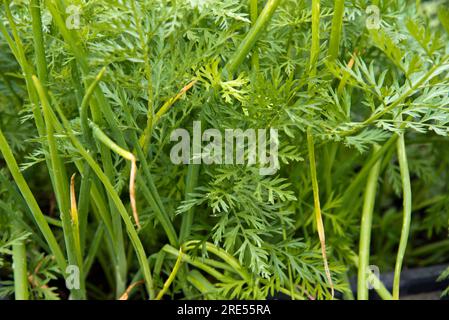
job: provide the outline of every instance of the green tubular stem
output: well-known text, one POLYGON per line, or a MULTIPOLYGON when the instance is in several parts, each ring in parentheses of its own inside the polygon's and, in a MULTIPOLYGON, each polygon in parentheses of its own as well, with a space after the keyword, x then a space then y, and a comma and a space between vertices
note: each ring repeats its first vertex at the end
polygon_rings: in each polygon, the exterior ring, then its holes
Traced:
POLYGON ((187 281, 189 281, 197 290, 201 292, 201 294, 207 298, 213 298, 208 296, 211 295, 217 290, 198 270, 193 270, 188 273, 187 277, 187 281))
MULTIPOLYGON (((380 171, 381 157, 371 169, 368 178, 365 191, 363 208, 361 222, 360 240, 359 245, 358 281, 357 294, 358 300, 368 300, 367 273, 369 264, 370 248, 370 243, 372 224, 373 214, 375 202, 377 186, 380 171)), ((377 152, 381 147, 375 146, 372 152, 377 152)))
POLYGON ((15 159, 11 149, 4 136, 0 128, 0 150, 13 177, 34 218, 50 249, 55 258, 61 273, 65 272, 67 264, 61 249, 40 208, 21 172, 15 159))
MULTIPOLYGON (((223 280, 230 279, 224 275, 213 268, 202 262, 201 263, 201 259, 195 259, 191 257, 188 254, 184 253, 182 255, 182 261, 186 262, 204 271, 218 280, 223 280)), ((180 253, 177 249, 169 245, 166 245, 162 250, 167 253, 176 257, 178 257, 180 253)))
POLYGON ((26 58, 25 51, 21 40, 19 36, 12 16, 8 5, 8 1, 5 1, 5 9, 6 15, 11 27, 14 40, 14 42, 11 38, 3 23, 4 22, 0 22, 0 31, 3 35, 7 41, 9 46, 21 68, 25 76, 26 85, 28 94, 34 108, 32 109, 35 122, 40 137, 44 136, 45 131, 43 117, 39 108, 39 104, 37 95, 34 89, 33 82, 31 77, 34 71, 28 62, 26 58))
POLYGON ((374 273, 371 273, 370 277, 370 282, 371 284, 375 289, 378 295, 384 300, 392 300, 393 298, 391 294, 386 288, 380 280, 376 277, 374 273))
MULTIPOLYGON (((134 155, 130 152, 120 147, 105 134, 95 123, 91 122, 90 125, 93 135, 105 146, 127 160, 131 161, 132 165, 129 191, 130 197, 130 201, 135 222, 138 228, 140 229, 140 225, 135 202, 135 188, 136 160, 134 155)), ((121 220, 113 219, 113 227, 114 237, 116 240, 117 249, 119 256, 117 256, 116 277, 117 286, 116 289, 116 296, 120 297, 126 288, 126 278, 127 262, 123 240, 121 220)), ((111 176, 113 170, 105 171, 107 176, 111 176)), ((111 163, 109 167, 113 167, 111 163)))
POLYGON ((344 203, 346 207, 351 207, 354 202, 357 198, 358 193, 362 184, 369 173, 371 169, 383 155, 387 153, 394 145, 398 137, 394 134, 381 148, 372 154, 356 177, 351 183, 345 192, 342 199, 342 203, 344 203))
MULTIPOLYGON (((82 183, 90 177, 92 178, 92 183, 90 189, 90 196, 94 204, 98 209, 97 211, 106 228, 108 237, 108 248, 111 252, 109 253, 111 257, 116 264, 114 267, 116 274, 116 280, 122 282, 116 284, 117 296, 120 296, 123 292, 126 285, 125 281, 126 269, 126 261, 124 258, 124 251, 123 238, 122 234, 117 232, 117 223, 120 227, 121 219, 120 214, 114 215, 110 215, 111 211, 115 212, 116 210, 114 203, 102 190, 100 181, 94 177, 91 177, 91 169, 89 165, 80 160, 76 160, 75 163, 76 167, 81 174, 83 179, 82 183), (111 210, 108 207, 104 199, 107 199, 111 206, 111 210), (111 216, 114 220, 114 224, 112 223, 111 216)), ((58 133, 62 135, 66 134, 65 131, 53 111, 52 109, 51 111, 55 127, 58 133)), ((108 156, 108 152, 107 148, 101 144, 103 154, 105 158, 108 156)), ((58 109, 60 109, 55 98, 50 94, 52 101, 56 104, 58 109)), ((83 196, 82 192, 79 196, 83 196)), ((84 206, 80 206, 81 209, 84 206)))
POLYGON ((71 290, 74 299, 85 299, 84 284, 84 279, 82 275, 82 264, 80 248, 76 244, 73 235, 75 231, 73 230, 74 226, 70 216, 69 189, 68 190, 69 183, 67 177, 66 169, 58 153, 54 132, 54 128, 52 118, 50 111, 50 105, 43 87, 37 77, 33 76, 32 78, 37 92, 41 101, 46 127, 47 139, 51 165, 54 176, 55 190, 57 200, 61 214, 61 218, 63 226, 63 230, 69 264, 78 266, 81 274, 80 289, 75 289, 71 290))
POLYGON ((140 225, 139 218, 137 213, 137 209, 135 197, 135 183, 136 175, 137 171, 136 158, 133 153, 129 152, 130 151, 125 150, 119 146, 106 135, 95 123, 91 123, 91 126, 94 136, 98 139, 110 149, 125 159, 131 162, 130 184, 129 187, 130 201, 135 221, 140 230, 140 225))
MULTIPOLYGON (((14 277, 14 286, 15 300, 28 300, 29 298, 28 283, 27 264, 26 249, 25 240, 20 241, 22 242, 13 245, 12 248, 13 263, 14 277)), ((15 232, 20 231, 20 226, 19 228, 15 222, 15 232)))
MULTIPOLYGON (((216 255, 225 261, 229 265, 244 279, 249 280, 250 276, 244 269, 240 264, 237 259, 222 249, 217 247, 213 244, 209 242, 205 242, 206 250, 216 255)), ((197 247, 202 245, 201 241, 196 240, 192 240, 184 244, 183 248, 186 252, 197 247)))
POLYGON ((135 250, 140 266, 142 269, 146 286, 146 287, 151 300, 154 296, 154 291, 153 282, 145 251, 126 209, 106 174, 101 169, 97 163, 82 145, 72 132, 68 121, 58 106, 57 111, 62 121, 68 135, 74 146, 90 166, 93 171, 103 184, 106 190, 109 194, 124 222, 130 239, 135 250))
POLYGON ((91 173, 90 169, 86 163, 84 169, 84 176, 82 176, 80 189, 77 206, 78 208, 80 239, 81 253, 84 254, 85 248, 86 235, 88 227, 88 214, 90 201, 90 197, 91 183, 92 183, 90 175, 91 173))
MULTIPOLYGON (((202 263, 203 259, 195 259, 191 257, 186 253, 182 253, 182 261, 190 264, 195 267, 204 271, 218 280, 227 282, 232 281, 236 280, 215 270, 214 268, 203 262, 202 263)), ((218 255, 228 263, 230 263, 235 271, 236 271, 241 275, 243 279, 247 281, 251 281, 251 278, 246 273, 235 258, 231 256, 223 250, 214 246, 214 245, 210 243, 206 243, 207 250, 211 252, 218 255)), ((162 250, 169 254, 174 256, 178 259, 181 254, 180 251, 169 245, 165 245, 162 250)), ((199 241, 190 241, 188 245, 182 246, 186 251, 190 249, 195 248, 199 241)), ((278 290, 283 293, 287 295, 291 295, 292 293, 290 289, 280 287, 278 290)), ((304 298, 296 293, 293 293, 293 298, 297 300, 304 300, 304 298)))
MULTIPOLYGON (((372 154, 372 155, 364 165, 362 169, 353 180, 349 186, 346 190, 342 198, 342 204, 343 202, 347 208, 352 207, 353 203, 357 198, 358 193, 366 177, 379 158, 386 155, 382 164, 382 171, 387 164, 385 160, 388 160, 390 153, 394 150, 394 146, 398 138, 398 135, 392 135, 384 144, 378 151, 372 154)), ((407 123, 403 123, 398 129, 404 129, 406 124, 407 123)), ((408 122, 411 118, 410 116, 407 119, 408 122)))
MULTIPOLYGON (((131 141, 135 148, 139 161, 140 167, 143 171, 146 181, 141 175, 137 175, 137 182, 142 191, 143 194, 154 211, 155 211, 156 217, 162 225, 171 245, 177 247, 179 246, 177 234, 169 216, 166 211, 155 184, 152 176, 143 150, 139 143, 139 140, 135 131, 131 131, 131 141)), ((131 114, 128 108, 128 106, 124 105, 126 121, 130 127, 134 126, 133 121, 129 115, 131 114)))
MULTIPOLYGON (((200 169, 200 165, 196 164, 189 164, 187 173, 186 182, 185 199, 188 200, 192 197, 189 195, 193 192, 197 184, 200 169)), ((183 214, 179 238, 180 244, 186 241, 190 235, 191 226, 193 221, 194 212, 194 208, 192 208, 187 212, 183 214)))
POLYGON ((395 300, 399 300, 400 278, 401 270, 409 236, 410 230, 412 206, 412 196, 408 163, 405 144, 404 133, 400 133, 397 142, 397 149, 403 192, 403 220, 401 234, 397 256, 393 284, 393 297, 395 300))
POLYGON ((110 149, 122 157, 127 160, 130 160, 135 158, 133 154, 129 151, 125 150, 119 146, 106 135, 95 123, 91 122, 90 127, 92 128, 93 134, 96 137, 110 149))
MULTIPOLYGON (((369 275, 367 279, 371 285, 380 297, 384 300, 392 300, 393 298, 391 294, 377 276, 378 275, 374 274, 371 270, 368 270, 369 275)), ((354 255, 352 260, 355 266, 358 268, 359 258, 355 255, 354 255)))
POLYGON ((228 62, 223 70, 223 76, 226 78, 230 78, 245 58, 256 42, 258 38, 269 22, 272 16, 279 4, 280 4, 281 0, 268 0, 267 3, 254 24, 241 43, 235 53, 232 57, 228 62))
MULTIPOLYGON (((253 26, 257 20, 259 14, 258 11, 258 0, 249 0, 249 5, 250 15, 251 21, 253 26)), ((259 69, 259 56, 257 50, 252 53, 251 59, 252 67, 254 71, 258 71, 259 69)))
POLYGON ((314 203, 314 210, 316 225, 320 241, 323 261, 325 271, 328 283, 331 289, 332 299, 334 296, 334 288, 329 268, 326 250, 325 233, 324 226, 322 218, 319 195, 319 188, 318 184, 317 175, 315 155, 315 149, 311 126, 307 130, 307 136, 309 159, 310 169, 310 173, 312 184, 314 203))
POLYGON ((311 39, 310 62, 310 76, 313 77, 316 75, 316 66, 318 59, 320 48, 320 0, 312 0, 312 22, 311 29, 312 35, 311 39))
POLYGON ((85 138, 92 147, 92 141, 89 128, 88 117, 88 109, 91 97, 96 89, 104 74, 107 68, 103 67, 93 81, 89 86, 82 100, 80 108, 80 115, 82 131, 85 138))
POLYGON ((344 8, 344 0, 335 0, 334 5, 334 11, 332 20, 332 24, 329 45, 329 52, 328 52, 330 60, 334 60, 338 57, 339 51, 340 41, 341 37, 343 20, 344 8))
POLYGON ((161 300, 164 295, 167 291, 169 287, 175 278, 182 263, 182 259, 183 255, 182 249, 180 249, 179 252, 178 257, 173 268, 173 269, 168 278, 165 282, 162 289, 161 290, 156 297, 156 300, 161 300))
POLYGON ((45 87, 47 84, 48 79, 48 75, 44 43, 44 39, 42 30, 41 11, 41 0, 30 0, 30 9, 32 21, 32 27, 34 44, 36 64, 37 68, 37 74, 39 78, 45 87))

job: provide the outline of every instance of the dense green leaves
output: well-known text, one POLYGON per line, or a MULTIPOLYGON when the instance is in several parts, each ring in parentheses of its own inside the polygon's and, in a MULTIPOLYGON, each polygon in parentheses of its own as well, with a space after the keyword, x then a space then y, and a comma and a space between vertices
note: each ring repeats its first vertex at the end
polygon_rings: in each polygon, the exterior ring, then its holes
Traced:
MULTIPOLYGON (((306 130, 314 137, 316 175, 330 272, 336 291, 348 292, 348 275, 355 273, 364 197, 374 203, 370 261, 384 271, 393 270, 401 233, 404 161, 408 162, 411 195, 406 212, 414 211, 403 265, 410 266, 444 262, 448 247, 443 245, 440 253, 426 251, 426 246, 447 240, 448 179, 449 35, 447 2, 424 2, 418 9, 414 0, 388 0, 378 2, 378 28, 372 28, 366 1, 247 1, 161 1, 74 1, 79 10, 79 25, 69 28, 66 19, 77 23, 67 1, 41 0, 39 11, 22 1, 3 1, 0 16, 0 128, 6 138, 1 142, 2 157, 12 169, 0 171, 0 252, 7 281, 11 281, 10 245, 27 234, 28 271, 32 273, 39 259, 44 261, 35 282, 28 283, 32 298, 65 298, 64 285, 54 291, 48 282, 65 277, 65 259, 57 248, 63 247, 72 264, 74 259, 70 236, 68 177, 77 172, 75 192, 82 223, 82 261, 86 274, 82 279, 88 298, 119 298, 128 286, 145 277, 147 292, 135 288, 130 297, 145 298, 156 295, 163 287, 167 296, 189 298, 266 298, 280 292, 296 299, 331 298, 331 289, 326 277, 314 213, 314 202, 306 130), (260 165, 223 164, 177 165, 170 161, 171 133, 180 127, 193 134, 193 121, 201 121, 202 130, 213 128, 224 134, 226 129, 278 129, 280 169, 273 175, 260 175, 260 165), (114 149, 131 151, 137 159, 136 202, 142 228, 135 231, 131 218, 132 210, 128 188, 131 168, 129 162, 109 150, 105 141, 114 141, 114 149), (363 197, 369 173, 377 162, 380 176, 369 184, 377 193, 363 197), (163 286, 182 253, 182 263, 168 289, 163 286), (36 74, 42 84, 38 95, 30 79, 36 74), (90 121, 102 132, 102 140, 91 133, 90 121), (400 156, 395 145, 400 134, 402 138, 400 156), (22 232, 14 233, 15 222, 20 223, 22 232), (51 258, 55 253, 59 267, 51 258)), ((2 293, 11 293, 9 285, 2 293)))

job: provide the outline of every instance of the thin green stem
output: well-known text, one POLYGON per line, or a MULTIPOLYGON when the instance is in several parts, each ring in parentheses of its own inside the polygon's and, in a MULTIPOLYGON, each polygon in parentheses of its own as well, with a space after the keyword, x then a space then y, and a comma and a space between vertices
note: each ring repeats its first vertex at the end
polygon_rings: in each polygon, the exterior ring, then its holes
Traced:
POLYGON ((40 0, 30 0, 30 9, 32 21, 32 28, 34 44, 35 56, 37 69, 37 73, 38 77, 41 81, 45 87, 48 81, 48 75, 46 59, 44 44, 44 39, 42 30, 41 11, 41 4, 40 0))
MULTIPOLYGON (((365 270, 368 274, 367 280, 371 285, 380 297, 384 300, 392 300, 393 298, 391 294, 377 276, 378 275, 374 274, 371 270, 365 270)), ((355 266, 358 268, 359 258, 355 255, 354 255, 352 260, 355 266)))
POLYGON ((91 126, 93 133, 93 135, 109 148, 116 153, 125 159, 131 161, 131 166, 129 187, 130 201, 133 214, 136 224, 139 229, 141 228, 137 211, 137 208, 135 196, 135 180, 137 171, 136 158, 133 153, 123 149, 119 146, 106 135, 96 124, 92 122, 91 126))
MULTIPOLYGON (((194 188, 196 187, 198 179, 200 169, 200 165, 196 164, 189 164, 187 173, 186 182, 185 196, 185 200, 189 200, 191 197, 191 193, 194 192, 194 188)), ((182 243, 187 240, 190 235, 191 226, 193 221, 194 211, 193 207, 183 214, 180 232, 179 237, 179 242, 182 243)))
POLYGON ((61 273, 64 273, 66 269, 66 261, 61 249, 40 208, 33 194, 20 171, 11 149, 5 138, 1 129, 0 130, 0 151, 15 181, 33 216, 39 228, 48 244, 51 251, 55 258, 61 273))
POLYGON ((409 236, 410 230, 412 206, 412 196, 408 163, 405 144, 404 133, 400 133, 397 142, 397 152, 402 184, 403 194, 403 220, 400 241, 396 260, 393 287, 393 297, 396 301, 399 299, 400 277, 401 270, 409 236))
MULTIPOLYGON (((32 78, 37 92, 41 101, 45 121, 48 146, 50 157, 50 162, 54 176, 55 192, 61 215, 61 219, 63 224, 63 230, 69 264, 78 266, 81 274, 82 272, 82 263, 80 250, 78 250, 73 236, 75 231, 73 229, 74 225, 72 223, 70 211, 69 183, 67 177, 66 169, 59 155, 54 134, 54 128, 52 118, 50 111, 50 105, 43 87, 37 77, 33 76, 32 78)), ((71 290, 75 299, 84 299, 85 297, 83 277, 81 275, 80 285, 80 289, 75 289, 71 290)))
POLYGON ((174 267, 168 278, 165 282, 162 289, 161 290, 156 297, 156 300, 161 300, 164 295, 167 291, 169 287, 175 278, 178 271, 182 263, 183 252, 182 251, 182 246, 180 250, 179 249, 179 254, 174 266, 174 267))
POLYGON ((258 38, 269 22, 271 18, 279 4, 280 4, 281 0, 268 0, 268 1, 258 18, 245 37, 232 57, 227 63, 223 71, 223 76, 226 78, 230 78, 245 58, 256 42, 258 38))
POLYGON ((80 114, 81 124, 82 130, 86 140, 92 145, 91 135, 90 133, 88 119, 88 109, 90 100, 102 78, 107 68, 103 67, 95 78, 91 83, 88 88, 82 100, 80 108, 80 114))
POLYGON ((330 60, 334 60, 338 57, 339 51, 340 41, 342 30, 343 21, 344 7, 344 0, 335 0, 331 31, 329 43, 329 50, 328 52, 330 60))
MULTIPOLYGON (((21 240, 20 243, 14 244, 12 247, 13 267, 14 273, 14 291, 16 300, 28 300, 29 298, 28 283, 27 264, 26 249, 25 240, 21 240)), ((13 223, 15 233, 16 232, 20 232, 21 228, 16 224, 18 223, 13 223)))
POLYGON ((102 171, 100 167, 75 136, 71 129, 70 124, 58 106, 57 111, 61 119, 66 130, 66 134, 68 135, 74 146, 90 166, 102 183, 109 194, 124 222, 129 236, 135 250, 141 268, 142 268, 147 290, 151 300, 154 296, 154 292, 153 281, 143 245, 140 240, 126 209, 114 188, 107 175, 102 171))
MULTIPOLYGON (((249 0, 249 5, 251 22, 253 26, 256 22, 259 15, 258 10, 258 0, 249 0)), ((259 69, 259 56, 257 51, 255 50, 252 54, 251 59, 252 67, 254 71, 258 71, 259 69)))
POLYGON ((311 32, 312 34, 311 39, 310 60, 309 62, 310 66, 309 73, 310 77, 314 77, 316 74, 316 66, 320 50, 320 0, 312 0, 312 16, 311 21, 312 19, 311 32))
POLYGON ((315 150, 311 127, 309 127, 307 131, 308 150, 309 156, 310 173, 311 177, 313 193, 314 201, 314 208, 316 225, 320 241, 323 260, 324 267, 326 275, 331 291, 332 299, 334 296, 334 288, 330 272, 327 258, 324 226, 322 218, 319 195, 319 190, 317 176, 315 154, 315 150))
MULTIPOLYGON (((380 158, 372 168, 369 173, 364 196, 364 203, 361 221, 360 241, 359 242, 358 284, 357 291, 358 300, 368 300, 368 290, 367 273, 369 265, 370 247, 371 232, 373 215, 378 179, 379 178, 380 166, 382 159, 380 158)), ((381 147, 375 146, 372 152, 377 152, 381 147)))

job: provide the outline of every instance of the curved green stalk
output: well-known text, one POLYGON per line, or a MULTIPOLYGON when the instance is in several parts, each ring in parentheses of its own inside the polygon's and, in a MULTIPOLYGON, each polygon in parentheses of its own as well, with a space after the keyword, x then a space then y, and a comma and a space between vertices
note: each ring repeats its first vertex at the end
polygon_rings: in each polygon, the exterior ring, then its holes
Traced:
POLYGON ((82 102, 80 108, 80 117, 82 130, 84 135, 86 139, 89 143, 92 143, 89 127, 88 118, 88 109, 90 101, 90 100, 103 76, 107 68, 103 67, 89 86, 82 100, 82 102))
POLYGON ((320 48, 320 0, 312 0, 312 18, 311 32, 312 34, 311 39, 310 62, 310 69, 309 76, 313 78, 316 74, 316 66, 318 59, 320 48))
POLYGON ((258 38, 267 25, 279 4, 280 4, 281 0, 268 0, 267 3, 254 24, 241 43, 233 56, 227 63, 223 71, 223 75, 225 78, 232 77, 232 75, 245 58, 249 52, 256 42, 258 38))
POLYGON ((32 28, 34 44, 35 55, 37 70, 37 74, 39 78, 45 87, 47 84, 48 79, 48 75, 44 43, 44 39, 42 29, 41 11, 40 4, 41 4, 40 0, 30 0, 30 10, 32 21, 32 28))
MULTIPOLYGON (((380 297, 384 300, 392 300, 393 298, 391 294, 377 276, 377 275, 372 272, 371 270, 366 270, 369 275, 369 277, 367 277, 367 280, 371 285, 380 297)), ((358 269, 359 258, 355 254, 352 258, 354 264, 358 269)))
POLYGON ((76 244, 76 242, 73 236, 75 232, 70 213, 70 206, 69 183, 67 177, 66 168, 59 155, 54 134, 54 130, 51 112, 50 111, 50 105, 43 87, 37 77, 33 76, 32 78, 37 92, 41 100, 46 128, 46 133, 50 158, 50 162, 54 176, 54 180, 55 192, 61 215, 61 219, 63 224, 63 230, 69 264, 78 266, 81 274, 80 279, 80 288, 71 290, 75 299, 85 299, 84 284, 84 278, 82 275, 82 262, 80 248, 76 244))
MULTIPOLYGON (((249 0, 249 5, 250 15, 252 26, 256 23, 259 14, 258 11, 258 0, 249 0)), ((257 51, 255 50, 252 54, 251 59, 252 67, 254 71, 258 71, 259 69, 259 56, 257 51)))
MULTIPOLYGON (((382 159, 380 158, 372 168, 369 174, 364 197, 364 202, 361 223, 359 251, 358 276, 358 283, 357 292, 358 300, 368 300, 367 273, 369 265, 370 247, 370 243, 372 223, 373 213, 376 195, 377 184, 380 170, 380 166, 382 159)), ((372 152, 377 152, 380 148, 379 146, 375 146, 372 152)))
POLYGON ((344 0, 335 0, 331 31, 329 43, 329 52, 328 52, 330 60, 334 60, 338 57, 339 51, 340 40, 341 36, 343 20, 344 8, 344 0))
POLYGON ((135 183, 136 175, 137 171, 136 158, 133 153, 123 149, 119 146, 106 135, 96 124, 92 122, 91 124, 93 135, 101 141, 105 145, 110 149, 125 159, 131 161, 130 179, 129 186, 130 202, 133 214, 136 224, 139 230, 141 228, 138 214, 135 196, 135 183))
MULTIPOLYGON (((136 132, 134 130, 130 132, 131 143, 135 146, 135 150, 139 161, 140 167, 143 171, 144 176, 140 175, 137 175, 137 182, 141 188, 142 194, 155 212, 156 218, 158 219, 165 231, 169 241, 172 246, 178 247, 178 238, 175 229, 160 197, 157 189, 154 183, 154 180, 151 174, 149 166, 143 150, 140 145, 136 132)), ((131 127, 135 125, 130 115, 131 113, 128 105, 123 105, 126 122, 131 127)))
POLYGON ((329 268, 326 250, 325 234, 321 211, 319 195, 319 190, 317 177, 315 157, 314 144, 311 127, 309 127, 307 131, 308 150, 309 156, 310 171, 312 184, 314 203, 314 209, 317 229, 320 241, 323 260, 324 267, 329 286, 330 286, 332 298, 334 297, 334 288, 329 268))
POLYGON ((178 271, 182 263, 183 252, 182 251, 182 246, 180 250, 179 249, 179 254, 174 267, 168 278, 165 282, 162 289, 161 290, 156 297, 156 300, 161 300, 164 295, 175 278, 178 271))
MULTIPOLYGON (((185 199, 188 200, 192 197, 189 195, 193 192, 197 184, 200 169, 200 165, 196 164, 189 164, 187 173, 186 182, 185 199)), ((193 221, 194 208, 190 208, 189 211, 184 213, 182 219, 181 227, 179 237, 179 242, 182 243, 187 240, 190 235, 191 226, 193 221)))
MULTIPOLYGON (((15 300, 28 300, 29 298, 28 283, 27 264, 26 249, 25 240, 21 240, 20 243, 14 244, 12 247, 13 267, 14 273, 14 286, 15 300)), ((16 225, 14 227, 15 231, 20 231, 20 227, 16 225)))
POLYGON ((65 272, 67 264, 61 249, 40 208, 34 196, 22 174, 15 159, 11 149, 5 138, 1 129, 0 130, 0 151, 14 179, 34 218, 39 228, 48 244, 52 254, 53 254, 57 263, 61 273, 65 272))
POLYGON ((61 118, 67 134, 72 142, 74 146, 89 165, 103 184, 121 216, 125 224, 128 234, 136 253, 140 266, 142 269, 148 293, 151 300, 154 296, 154 292, 153 281, 143 245, 140 240, 126 209, 114 188, 107 175, 105 174, 97 163, 82 145, 72 131, 68 121, 58 106, 57 107, 57 111, 60 117, 61 118))
POLYGON ((403 220, 400 241, 396 260, 393 287, 393 297, 395 300, 399 300, 400 278, 401 270, 409 236, 411 220, 412 204, 412 194, 411 190, 409 170, 404 137, 404 133, 400 133, 397 143, 397 151, 403 190, 403 220))

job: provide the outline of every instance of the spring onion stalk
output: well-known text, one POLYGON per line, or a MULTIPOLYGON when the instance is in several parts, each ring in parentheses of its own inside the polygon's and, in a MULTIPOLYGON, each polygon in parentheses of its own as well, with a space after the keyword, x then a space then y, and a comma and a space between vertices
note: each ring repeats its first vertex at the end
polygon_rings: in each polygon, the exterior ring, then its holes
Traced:
POLYGON ((232 75, 243 61, 256 42, 258 38, 269 22, 276 9, 280 5, 281 0, 268 0, 268 1, 258 18, 239 46, 235 53, 232 57, 227 63, 223 71, 223 75, 225 78, 232 77, 232 75))
MULTIPOLYGON (((189 164, 188 169, 186 180, 186 184, 185 199, 187 200, 191 198, 190 194, 195 191, 193 190, 197 184, 198 177, 200 168, 200 165, 196 164, 189 164)), ((180 244, 187 240, 190 234, 191 226, 193 221, 194 209, 193 207, 189 211, 184 213, 183 215, 180 232, 180 244)))
POLYGON ((145 281, 146 286, 150 299, 151 299, 155 296, 154 291, 153 281, 144 248, 140 240, 126 209, 108 177, 102 170, 98 164, 83 146, 73 133, 69 123, 64 114, 58 106, 55 106, 65 128, 67 134, 75 147, 81 155, 87 162, 93 171, 103 184, 106 190, 109 194, 124 222, 129 236, 137 256, 145 281))
MULTIPOLYGON (((195 249, 199 245, 199 241, 190 241, 189 243, 183 246, 182 261, 190 264, 201 270, 202 270, 218 280, 223 281, 235 281, 226 274, 224 274, 218 271, 213 267, 206 263, 207 259, 196 259, 185 253, 189 250, 195 249)), ((216 254, 221 258, 228 264, 229 264, 233 267, 233 271, 238 273, 243 279, 248 279, 249 275, 245 271, 243 266, 241 266, 237 260, 222 249, 215 247, 213 244, 206 242, 206 250, 214 254, 216 254)), ((181 255, 180 251, 173 247, 169 245, 165 245, 162 250, 167 253, 176 257, 177 258, 181 255)), ((291 294, 291 290, 283 287, 279 287, 278 290, 282 293, 289 295, 291 294)), ((293 295, 294 299, 299 300, 304 300, 303 296, 300 295, 294 291, 293 295)), ((262 279, 261 282, 265 282, 262 279)))
MULTIPOLYGON (((140 146, 136 132, 132 131, 130 134, 131 142, 135 147, 135 149, 143 175, 137 175, 137 182, 141 190, 142 194, 155 212, 156 217, 161 224, 166 234, 171 245, 178 246, 178 238, 175 229, 158 193, 151 174, 148 163, 143 150, 140 146)), ((131 113, 128 106, 124 104, 125 114, 125 118, 129 126, 132 126, 133 122, 132 118, 130 116, 131 113)))
POLYGON ((2 130, 0 128, 0 151, 13 178, 28 206, 40 230, 48 244, 51 251, 57 263, 61 273, 65 272, 67 264, 61 249, 40 208, 34 196, 21 172, 10 147, 3 134, 2 130))
MULTIPOLYGON (((391 294, 385 286, 377 276, 377 275, 372 272, 372 270, 367 270, 367 280, 374 289, 379 296, 380 297, 384 300, 392 300, 393 298, 391 294)), ((358 268, 359 259, 357 255, 355 253, 352 258, 354 265, 358 268)))
POLYGON ((329 45, 329 52, 328 52, 330 60, 334 60, 338 57, 339 51, 340 41, 342 30, 343 19, 344 9, 344 0, 335 0, 331 31, 329 45))
POLYGON ((93 133, 93 135, 109 148, 118 154, 125 159, 131 162, 130 178, 129 189, 130 201, 133 214, 136 224, 139 230, 141 228, 138 214, 137 209, 135 195, 135 183, 136 175, 137 171, 136 158, 133 153, 123 149, 119 146, 106 135, 95 123, 90 123, 93 133))
POLYGON ((11 28, 11 32, 13 36, 14 40, 10 37, 9 33, 3 23, 4 22, 0 22, 0 31, 5 38, 10 48, 16 59, 20 65, 23 72, 25 76, 25 79, 28 95, 33 106, 33 114, 35 122, 39 134, 41 137, 45 134, 44 122, 42 114, 39 108, 39 101, 36 92, 34 88, 32 79, 33 69, 27 60, 25 53, 25 49, 22 42, 20 38, 9 7, 9 0, 4 2, 6 16, 11 28))
POLYGON ((161 300, 164 295, 175 278, 178 271, 182 263, 183 252, 182 251, 182 246, 179 251, 178 257, 173 268, 173 269, 168 278, 165 282, 162 289, 161 290, 156 297, 156 300, 161 300))
POLYGON ((80 232, 79 221, 79 217, 77 205, 75 185, 75 180, 76 174, 73 174, 70 180, 70 214, 72 225, 72 234, 74 243, 75 251, 77 255, 77 260, 80 264, 80 268, 83 266, 82 262, 83 260, 81 250, 80 232))
POLYGON ((307 131, 308 151, 309 155, 310 171, 312 183, 314 202, 314 208, 316 223, 317 228, 320 241, 322 254, 326 276, 331 290, 332 299, 334 296, 334 288, 329 268, 326 251, 325 233, 324 228, 321 212, 318 183, 316 169, 314 140, 312 134, 310 126, 307 131))
MULTIPOLYGON (((252 25, 253 27, 256 22, 259 14, 258 11, 258 0, 249 0, 249 4, 250 16, 252 25)), ((258 71, 259 69, 259 56, 257 51, 254 51, 251 56, 251 60, 253 71, 258 71)))
POLYGON ((41 100, 46 128, 46 133, 51 164, 54 177, 55 192, 60 211, 67 251, 68 260, 70 265, 74 265, 78 267, 80 271, 80 289, 74 288, 71 290, 74 299, 85 299, 84 284, 84 278, 82 275, 82 262, 80 248, 76 246, 73 236, 75 232, 73 230, 73 221, 71 220, 69 194, 69 184, 65 167, 58 152, 54 132, 54 128, 52 118, 50 111, 50 105, 43 87, 37 77, 33 76, 32 78, 37 92, 41 100))
MULTIPOLYGON (((364 202, 361 223, 359 251, 358 276, 358 281, 357 294, 358 300, 368 300, 367 274, 369 265, 370 247, 370 242, 372 225, 373 213, 376 195, 377 185, 380 169, 381 157, 372 168, 369 173, 364 196, 364 202)), ((377 152, 380 148, 379 146, 375 146, 372 152, 377 152)))
POLYGON ((30 0, 30 10, 32 21, 32 28, 34 44, 37 73, 38 77, 42 82, 44 87, 47 85, 48 77, 46 58, 44 44, 44 39, 42 30, 41 9, 41 0, 30 0))
MULTIPOLYGON (((13 265, 14 275, 14 291, 16 300, 28 300, 29 298, 28 283, 27 264, 26 249, 25 240, 21 240, 20 242, 13 245, 12 248, 13 265)), ((16 232, 20 231, 20 227, 16 223, 14 228, 16 232)))
POLYGON ((401 270, 409 236, 410 230, 412 206, 412 195, 410 181, 410 177, 404 137, 404 133, 400 133, 397 142, 397 152, 400 170, 403 193, 403 218, 401 234, 395 267, 393 285, 393 297, 395 300, 399 300, 400 278, 401 270))
POLYGON ((316 74, 316 66, 318 59, 320 48, 320 0, 312 0, 312 22, 311 29, 312 35, 311 39, 310 62, 310 71, 309 73, 310 77, 314 77, 316 74))

